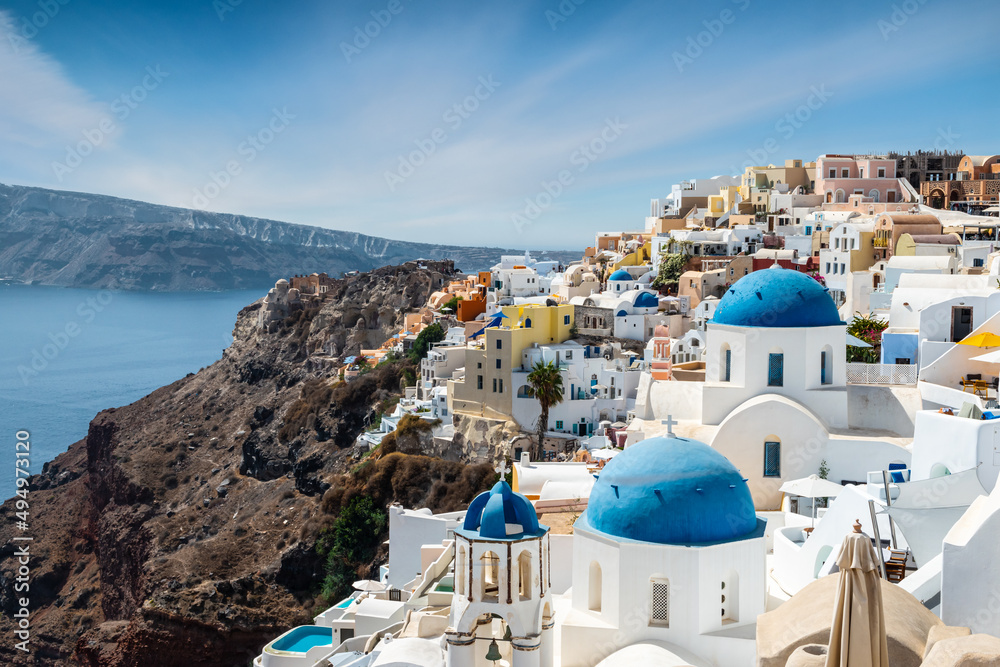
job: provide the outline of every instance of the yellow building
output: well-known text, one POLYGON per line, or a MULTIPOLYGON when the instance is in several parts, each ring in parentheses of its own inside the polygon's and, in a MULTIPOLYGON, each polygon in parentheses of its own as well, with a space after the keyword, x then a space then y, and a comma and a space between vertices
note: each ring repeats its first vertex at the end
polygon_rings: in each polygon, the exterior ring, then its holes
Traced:
POLYGON ((723 216, 729 210, 736 206, 739 193, 739 189, 734 186, 723 186, 718 195, 710 195, 707 199, 707 208, 705 216, 707 218, 717 219, 723 216))
POLYGON ((500 326, 486 328, 483 334, 467 349, 464 379, 448 381, 448 408, 453 412, 472 414, 494 419, 511 419, 513 393, 518 388, 511 386, 512 370, 521 367, 523 350, 533 344, 562 343, 569 339, 573 321, 574 307, 570 305, 545 306, 540 305, 508 306, 501 309, 504 317, 500 326))
POLYGON ((627 266, 639 266, 649 263, 651 258, 651 243, 647 241, 627 254, 620 260, 612 265, 610 271, 612 272, 627 266))

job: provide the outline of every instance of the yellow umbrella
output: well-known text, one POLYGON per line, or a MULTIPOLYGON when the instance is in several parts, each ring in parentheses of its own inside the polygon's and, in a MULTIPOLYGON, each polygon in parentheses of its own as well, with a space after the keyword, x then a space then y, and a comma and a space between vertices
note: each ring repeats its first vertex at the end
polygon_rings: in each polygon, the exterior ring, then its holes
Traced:
POLYGON ((967 345, 983 348, 1000 346, 1000 336, 989 332, 984 332, 979 334, 969 336, 959 342, 958 344, 967 345))

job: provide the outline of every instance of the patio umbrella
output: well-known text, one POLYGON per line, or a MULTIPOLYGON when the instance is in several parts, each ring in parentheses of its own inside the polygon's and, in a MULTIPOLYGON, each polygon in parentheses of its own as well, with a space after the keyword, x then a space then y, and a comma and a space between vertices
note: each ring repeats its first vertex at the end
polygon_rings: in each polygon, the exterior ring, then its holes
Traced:
POLYGON ((597 449, 590 452, 591 457, 595 459, 610 459, 622 452, 620 450, 608 448, 603 448, 601 449, 597 449))
POLYGON ((1000 350, 997 350, 990 352, 970 358, 970 361, 980 361, 990 363, 1000 363, 1000 350))
POLYGON ((959 344, 983 348, 1000 346, 1000 336, 989 332, 985 332, 978 334, 969 336, 957 343, 959 344))
POLYGON ((861 532, 860 522, 855 522, 853 532, 845 538, 837 562, 840 569, 839 580, 832 621, 826 665, 830 667, 889 667, 887 639, 880 578, 878 574, 878 559, 869 537, 861 532))
MULTIPOLYGON (((780 487, 779 491, 787 494, 811 498, 837 497, 845 488, 840 485, 822 478, 814 474, 806 478, 787 481, 780 487)), ((814 526, 816 510, 814 502, 812 516, 812 523, 814 526)))
POLYGON ((871 348, 872 345, 861 339, 854 336, 850 334, 847 334, 847 345, 849 346, 865 348, 871 348))
POLYGON ((385 590, 386 586, 382 583, 374 580, 360 580, 353 583, 353 589, 364 592, 379 592, 385 590))

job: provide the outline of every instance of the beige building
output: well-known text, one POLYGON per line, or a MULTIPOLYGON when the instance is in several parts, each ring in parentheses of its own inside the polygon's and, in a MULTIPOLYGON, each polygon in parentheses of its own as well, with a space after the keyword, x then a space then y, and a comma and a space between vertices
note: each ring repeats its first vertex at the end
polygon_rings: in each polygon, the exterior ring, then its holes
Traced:
POLYGON ((874 229, 875 234, 873 244, 880 259, 888 259, 892 257, 900 237, 904 234, 914 235, 942 235, 942 225, 939 219, 933 215, 925 214, 890 214, 884 213, 876 217, 874 229))
POLYGON ((727 285, 727 269, 721 268, 708 271, 686 271, 679 277, 678 293, 679 297, 689 296, 690 300, 690 308, 694 308, 705 298, 710 296, 721 297, 727 285))
POLYGON ((512 419, 512 394, 518 388, 511 386, 512 369, 521 367, 523 350, 534 344, 562 343, 570 338, 574 309, 572 305, 545 306, 531 305, 527 306, 508 306, 501 309, 504 316, 499 326, 486 328, 474 343, 470 343, 466 353, 465 378, 448 381, 448 403, 450 411, 476 415, 494 419, 512 419))

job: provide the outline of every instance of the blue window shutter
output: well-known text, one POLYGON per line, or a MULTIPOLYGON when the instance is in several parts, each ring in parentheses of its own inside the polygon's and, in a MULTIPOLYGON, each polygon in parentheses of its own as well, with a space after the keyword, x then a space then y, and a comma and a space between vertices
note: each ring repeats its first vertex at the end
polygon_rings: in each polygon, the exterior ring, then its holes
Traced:
POLYGON ((771 353, 769 356, 768 381, 768 386, 783 386, 783 353, 771 353))
POLYGON ((781 477, 780 460, 780 442, 764 442, 764 477, 781 477))
POLYGON ((725 351, 725 369, 724 380, 728 383, 731 379, 731 368, 732 350, 727 348, 725 351))

